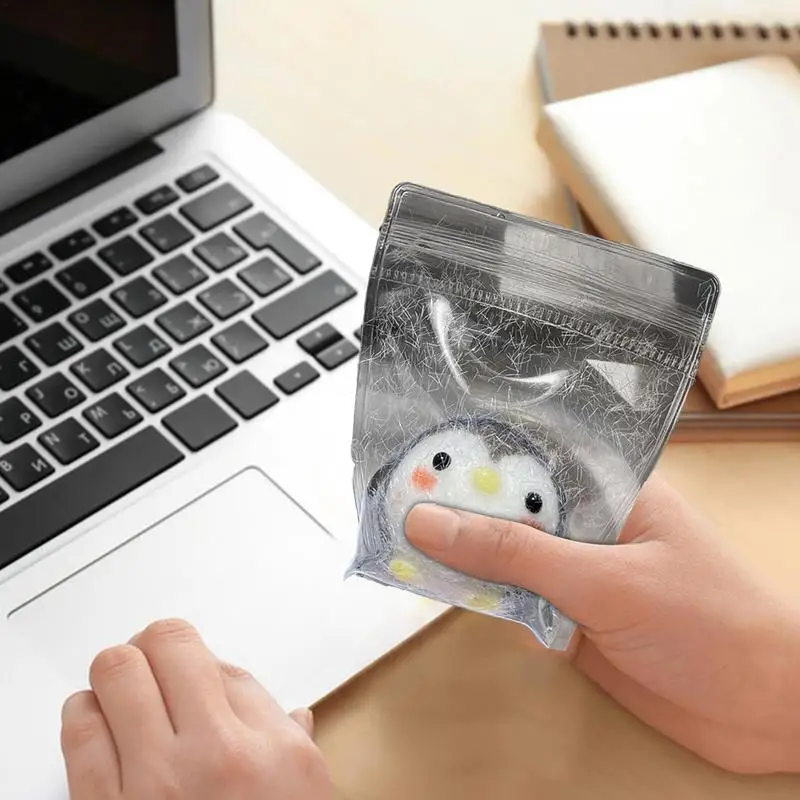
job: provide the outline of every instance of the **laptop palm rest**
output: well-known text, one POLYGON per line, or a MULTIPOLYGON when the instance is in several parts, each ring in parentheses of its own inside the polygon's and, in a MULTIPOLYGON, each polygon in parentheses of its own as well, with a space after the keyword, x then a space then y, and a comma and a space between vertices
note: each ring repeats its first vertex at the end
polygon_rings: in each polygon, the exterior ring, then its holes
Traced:
POLYGON ((94 655, 105 647, 124 642, 156 618, 181 617, 195 624, 218 657, 245 667, 261 680, 287 710, 320 699, 414 630, 431 611, 418 598, 357 579, 342 580, 349 554, 259 470, 249 468, 14 612, 8 621, 75 689, 86 686, 88 668, 94 655))

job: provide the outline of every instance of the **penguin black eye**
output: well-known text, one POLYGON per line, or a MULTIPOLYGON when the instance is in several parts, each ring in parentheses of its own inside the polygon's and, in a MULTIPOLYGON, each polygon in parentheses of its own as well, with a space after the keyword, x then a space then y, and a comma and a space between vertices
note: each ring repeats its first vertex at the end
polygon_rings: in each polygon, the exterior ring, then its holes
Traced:
POLYGON ((534 491, 527 494, 525 501, 525 505, 528 511, 533 514, 537 514, 543 509, 543 501, 540 495, 534 491))
POLYGON ((452 464, 452 458, 447 452, 438 452, 433 456, 432 463, 433 468, 438 471, 446 470, 452 464))

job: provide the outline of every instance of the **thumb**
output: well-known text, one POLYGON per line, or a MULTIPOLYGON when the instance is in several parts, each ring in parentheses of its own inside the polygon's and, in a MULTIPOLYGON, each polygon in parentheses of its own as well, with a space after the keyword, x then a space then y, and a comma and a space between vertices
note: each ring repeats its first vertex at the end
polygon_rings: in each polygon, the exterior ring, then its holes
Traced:
POLYGON ((636 546, 590 544, 563 539, 522 524, 478 515, 436 505, 419 504, 410 511, 406 521, 406 535, 411 543, 431 558, 449 567, 485 580, 519 586, 542 596, 579 624, 592 629, 613 627, 620 614, 633 602, 634 583, 638 571, 632 551, 636 546))

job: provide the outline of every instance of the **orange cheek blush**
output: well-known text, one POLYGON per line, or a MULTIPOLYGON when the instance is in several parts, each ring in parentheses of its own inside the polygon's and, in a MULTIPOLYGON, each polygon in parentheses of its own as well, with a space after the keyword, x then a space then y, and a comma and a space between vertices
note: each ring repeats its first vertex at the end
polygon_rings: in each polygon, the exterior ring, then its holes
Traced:
POLYGON ((437 485, 438 481, 437 477, 430 471, 422 467, 416 467, 412 473, 411 478, 412 485, 416 488, 426 491, 430 491, 437 485))

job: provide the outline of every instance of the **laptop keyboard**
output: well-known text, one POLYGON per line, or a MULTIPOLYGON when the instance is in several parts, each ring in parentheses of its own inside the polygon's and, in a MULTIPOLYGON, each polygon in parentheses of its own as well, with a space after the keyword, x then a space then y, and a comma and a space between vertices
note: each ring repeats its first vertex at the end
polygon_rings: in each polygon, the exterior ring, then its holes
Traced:
POLYGON ((6 267, 0 277, 0 530, 1 569, 251 420, 356 356, 360 330, 347 337, 323 317, 357 295, 355 289, 308 248, 259 209, 252 199, 207 164, 199 167, 102 216, 93 223, 6 267), (246 363, 274 342, 284 340, 312 324, 296 341, 307 357, 266 385, 247 370, 246 363))

